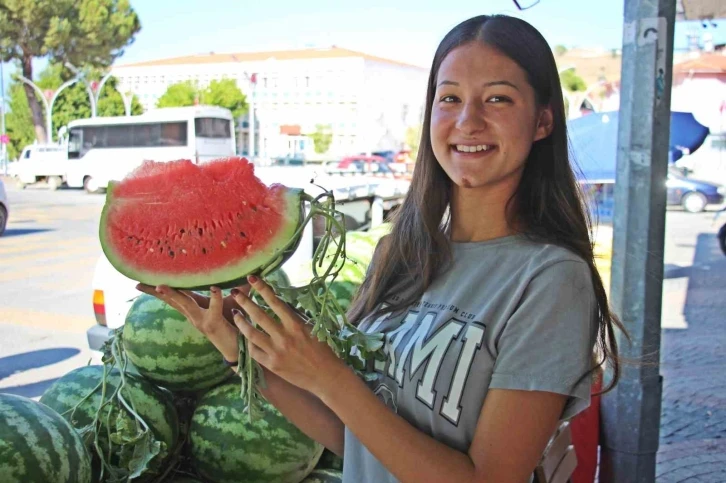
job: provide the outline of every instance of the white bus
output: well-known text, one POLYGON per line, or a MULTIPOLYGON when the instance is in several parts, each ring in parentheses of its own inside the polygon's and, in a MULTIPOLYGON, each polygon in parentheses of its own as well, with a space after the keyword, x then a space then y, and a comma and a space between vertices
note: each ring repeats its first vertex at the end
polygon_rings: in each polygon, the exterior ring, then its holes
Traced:
POLYGON ((165 162, 181 159, 189 159, 198 164, 218 158, 232 156, 236 153, 234 126, 232 113, 224 107, 200 106, 155 109, 139 116, 113 117, 99 117, 72 121, 68 126, 68 169, 65 181, 69 187, 83 188, 90 193, 101 192, 111 180, 120 180, 146 160, 165 162))

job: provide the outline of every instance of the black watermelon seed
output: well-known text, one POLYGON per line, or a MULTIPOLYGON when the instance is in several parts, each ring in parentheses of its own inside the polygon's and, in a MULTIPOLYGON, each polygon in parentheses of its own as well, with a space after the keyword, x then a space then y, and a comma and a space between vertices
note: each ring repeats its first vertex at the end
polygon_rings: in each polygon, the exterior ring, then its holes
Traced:
POLYGON ((184 234, 185 233, 185 229, 181 229, 180 232, 180 234, 184 234))
POLYGON ((198 229, 199 236, 203 236, 203 229, 201 228, 198 229))
POLYGON ((207 251, 206 252, 206 248, 202 248, 202 253, 206 255, 207 251))
POLYGON ((246 237, 246 236, 245 232, 241 231, 239 232, 241 237, 246 237))
POLYGON ((168 252, 169 256, 173 258, 174 256, 174 251, 170 250, 168 252))

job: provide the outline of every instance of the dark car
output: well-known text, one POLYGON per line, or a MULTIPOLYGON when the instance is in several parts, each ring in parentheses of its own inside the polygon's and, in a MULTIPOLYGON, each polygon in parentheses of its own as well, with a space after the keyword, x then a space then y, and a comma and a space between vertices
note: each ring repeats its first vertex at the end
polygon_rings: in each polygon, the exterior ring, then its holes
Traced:
POLYGON ((726 187, 715 183, 687 178, 681 174, 681 172, 675 169, 669 169, 668 176, 666 184, 667 188, 667 201, 668 205, 680 205, 687 211, 693 213, 703 212, 708 204, 720 204, 724 202, 724 197, 726 194, 726 187))

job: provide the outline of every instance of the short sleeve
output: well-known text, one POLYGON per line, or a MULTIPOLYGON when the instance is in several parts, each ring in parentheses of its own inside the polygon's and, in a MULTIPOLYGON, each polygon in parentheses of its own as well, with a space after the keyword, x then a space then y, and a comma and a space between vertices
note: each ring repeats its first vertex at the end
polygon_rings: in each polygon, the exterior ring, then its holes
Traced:
POLYGON ((589 267, 584 262, 572 260, 555 262, 538 272, 529 282, 518 305, 496 340, 497 355, 489 388, 528 390, 553 392, 570 396, 561 419, 569 419, 589 406, 592 377, 582 377, 590 370, 596 334, 596 302, 589 267))

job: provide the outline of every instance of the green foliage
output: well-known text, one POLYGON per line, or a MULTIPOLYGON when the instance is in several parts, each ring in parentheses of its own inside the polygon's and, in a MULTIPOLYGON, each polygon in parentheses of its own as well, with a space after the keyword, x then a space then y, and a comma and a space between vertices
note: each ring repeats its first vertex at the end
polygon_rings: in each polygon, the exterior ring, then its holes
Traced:
POLYGON ((332 142, 333 135, 331 131, 332 127, 328 125, 317 124, 314 132, 309 135, 313 141, 314 145, 314 149, 317 154, 321 154, 326 153, 329 149, 332 142))
POLYGON ((556 45, 554 49, 556 55, 560 56, 565 54, 568 50, 569 49, 565 46, 561 44, 557 45, 556 45))
POLYGON ((157 100, 157 107, 177 107, 192 106, 196 103, 223 107, 229 109, 236 119, 245 114, 248 108, 246 97, 237 85, 234 79, 212 80, 206 89, 200 89, 197 84, 190 81, 181 82, 170 85, 162 96, 157 100))
POLYGON ((52 59, 61 63, 67 61, 75 65, 109 66, 119 56, 123 53, 123 48, 130 44, 141 27, 138 17, 127 0, 15 0, 0 2, 0 30, 3 34, 0 44, 0 54, 7 60, 17 59, 23 61, 30 58, 48 56, 52 59))
POLYGON ((32 143, 35 138, 35 132, 32 119, 24 89, 20 83, 12 83, 9 88, 9 100, 8 107, 9 111, 6 116, 6 123, 7 133, 9 137, 8 152, 8 159, 14 160, 18 157, 24 146, 32 143))
POLYGON ((165 107, 180 107, 191 106, 195 104, 195 100, 201 101, 198 87, 192 81, 185 81, 170 85, 162 96, 157 101, 156 107, 162 108, 165 107))
MULTIPOLYGON (((0 4, 0 57, 6 60, 18 60, 23 77, 33 80, 32 58, 47 57, 54 63, 62 65, 67 62, 77 66, 107 67, 123 53, 123 49, 131 43, 141 27, 138 17, 127 0, 2 0, 0 4)), ((28 101, 38 136, 43 137, 45 125, 39 100, 32 96, 28 101)))
POLYGON ((234 79, 223 79, 221 80, 212 80, 207 88, 202 92, 201 99, 203 104, 223 107, 229 109, 235 118, 239 118, 247 112, 248 106, 245 96, 238 86, 234 79))
POLYGON ((562 85, 565 90, 572 92, 585 91, 587 87, 586 83, 580 76, 576 74, 575 69, 568 69, 560 74, 560 80, 562 85))
POLYGON ((410 126, 406 129, 405 140, 406 144, 410 147, 411 151, 410 156, 414 161, 417 157, 421 135, 423 126, 421 124, 414 126, 410 126))

